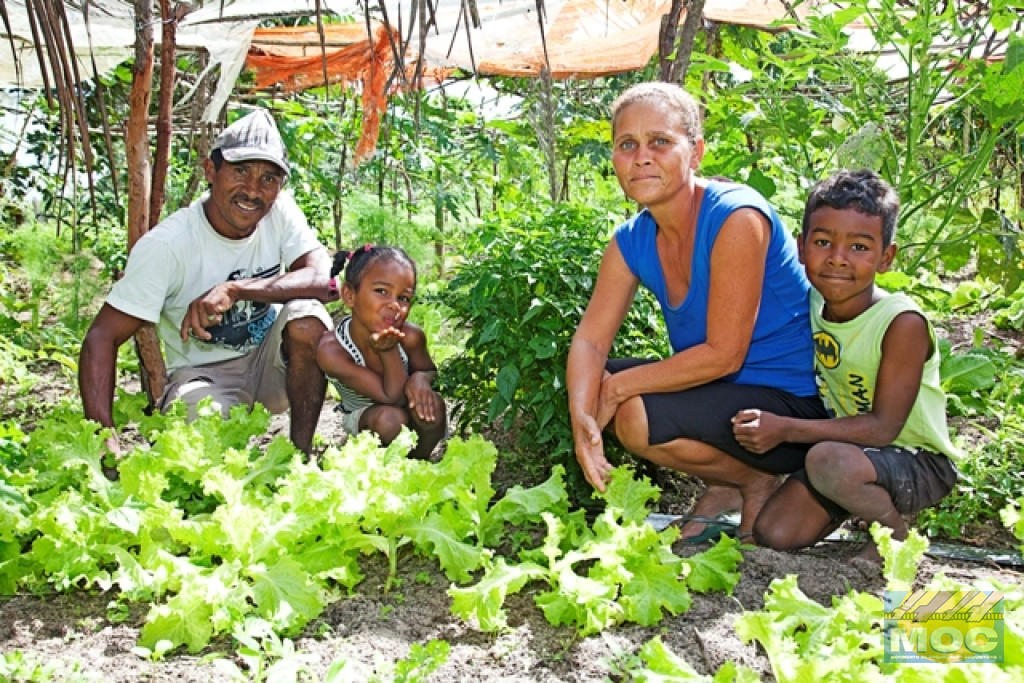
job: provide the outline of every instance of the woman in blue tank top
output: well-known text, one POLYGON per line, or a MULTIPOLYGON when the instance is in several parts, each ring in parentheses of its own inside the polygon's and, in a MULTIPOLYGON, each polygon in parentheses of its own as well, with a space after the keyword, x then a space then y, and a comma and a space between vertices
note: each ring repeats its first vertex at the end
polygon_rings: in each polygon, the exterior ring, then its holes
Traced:
POLYGON ((793 240, 768 202, 749 186, 703 179, 696 174, 705 149, 698 103, 677 85, 649 82, 631 87, 612 106, 613 165, 625 195, 645 208, 618 229, 605 251, 590 302, 571 345, 566 373, 577 457, 589 482, 603 491, 610 465, 604 454, 602 432, 607 426, 631 454, 701 478, 707 489, 682 526, 683 539, 700 543, 726 527, 716 521, 724 513, 740 510, 739 536, 748 535, 760 508, 780 483, 780 475, 802 468, 807 445, 783 444, 761 456, 745 450, 734 439, 731 419, 740 409, 752 406, 803 418, 826 418, 816 390, 808 312, 808 284, 793 240), (609 351, 640 284, 652 291, 661 305, 673 353, 662 360, 608 359, 609 351))

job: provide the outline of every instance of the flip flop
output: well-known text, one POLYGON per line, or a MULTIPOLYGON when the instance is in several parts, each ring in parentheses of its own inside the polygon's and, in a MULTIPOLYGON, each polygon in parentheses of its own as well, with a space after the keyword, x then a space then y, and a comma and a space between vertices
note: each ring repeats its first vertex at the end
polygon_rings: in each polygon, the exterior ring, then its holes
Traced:
POLYGON ((738 524, 724 516, 714 517, 696 516, 683 516, 673 523, 681 526, 690 521, 706 524, 701 533, 683 538, 679 542, 685 545, 697 545, 718 540, 722 534, 731 537, 736 537, 738 533, 738 524))

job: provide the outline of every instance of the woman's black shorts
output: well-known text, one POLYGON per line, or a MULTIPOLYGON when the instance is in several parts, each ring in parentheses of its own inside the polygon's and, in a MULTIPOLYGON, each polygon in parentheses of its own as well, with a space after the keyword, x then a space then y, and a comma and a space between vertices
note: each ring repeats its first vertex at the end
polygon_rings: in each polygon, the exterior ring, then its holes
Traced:
MULTIPOLYGON (((742 409, 759 409, 780 415, 805 419, 826 419, 828 415, 819 397, 798 397, 784 391, 764 386, 737 384, 718 381, 678 392, 649 394, 642 395, 649 426, 649 444, 656 445, 682 438, 706 443, 757 469, 776 474, 789 473, 802 468, 810 444, 784 443, 763 454, 756 454, 746 450, 734 439, 731 419, 742 409)), ((605 367, 612 373, 654 361, 643 359, 609 359, 605 367)))

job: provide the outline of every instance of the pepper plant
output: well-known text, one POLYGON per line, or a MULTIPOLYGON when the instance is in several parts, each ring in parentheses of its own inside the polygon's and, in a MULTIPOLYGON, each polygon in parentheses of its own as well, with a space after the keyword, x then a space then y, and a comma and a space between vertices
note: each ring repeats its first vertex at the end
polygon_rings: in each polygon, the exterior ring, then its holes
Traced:
MULTIPOLYGON (((442 297, 456 324, 469 330, 464 352, 445 361, 439 373, 441 392, 455 401, 454 419, 463 430, 481 430, 494 425, 503 430, 515 430, 517 447, 545 471, 553 464, 566 464, 571 492, 578 494, 586 490, 574 456, 565 379, 565 370, 570 342, 587 305, 610 229, 619 218, 599 209, 577 205, 559 205, 552 208, 523 208, 511 215, 497 215, 484 222, 465 246, 466 260, 458 266, 442 297)), ((656 302, 645 292, 640 292, 618 335, 612 356, 662 357, 668 348, 656 302)))

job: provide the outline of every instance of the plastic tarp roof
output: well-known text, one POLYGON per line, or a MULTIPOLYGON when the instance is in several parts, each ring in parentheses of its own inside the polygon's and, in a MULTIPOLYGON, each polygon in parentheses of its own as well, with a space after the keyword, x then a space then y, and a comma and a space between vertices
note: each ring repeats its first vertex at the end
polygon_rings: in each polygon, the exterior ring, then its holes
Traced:
MULTIPOLYGON (((422 53, 431 73, 440 76, 447 67, 480 73, 535 77, 547 63, 554 78, 590 77, 641 69, 657 51, 660 17, 668 11, 671 0, 546 0, 539 20, 536 0, 477 0, 478 27, 465 20, 465 0, 435 0, 434 20, 428 29, 422 53)), ((318 0, 207 0, 207 4, 187 15, 177 30, 178 47, 208 50, 211 68, 221 67, 217 91, 203 118, 214 122, 229 97, 248 56, 261 86, 261 69, 288 90, 323 83, 320 40, 314 26, 301 31, 262 30, 253 51, 254 33, 262 19, 277 16, 316 15, 318 0), (287 43, 304 55, 288 54, 287 43)), ((133 4, 124 0, 65 0, 64 8, 81 75, 92 76, 91 59, 102 74, 131 56, 135 38, 133 4)), ((330 53, 347 50, 346 67, 335 71, 332 80, 362 82, 372 63, 389 69, 393 62, 390 40, 383 50, 379 38, 388 36, 374 28, 374 40, 369 39, 361 5, 354 0, 319 0, 320 10, 352 18, 354 23, 328 39, 330 53)), ((11 24, 11 36, 0 34, 0 87, 39 87, 43 83, 24 0, 4 0, 11 24)), ((781 19, 793 18, 792 4, 783 0, 706 0, 705 20, 768 28, 781 19)), ((372 15, 379 20, 386 16, 391 27, 419 48, 419 26, 410 23, 410 1, 377 0, 372 15)), ((799 4, 796 11, 805 17, 808 6, 819 4, 816 0, 799 4)), ((407 53, 403 59, 411 64, 417 56, 407 53)), ((155 40, 160 41, 159 25, 154 27, 155 40)))

